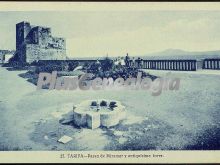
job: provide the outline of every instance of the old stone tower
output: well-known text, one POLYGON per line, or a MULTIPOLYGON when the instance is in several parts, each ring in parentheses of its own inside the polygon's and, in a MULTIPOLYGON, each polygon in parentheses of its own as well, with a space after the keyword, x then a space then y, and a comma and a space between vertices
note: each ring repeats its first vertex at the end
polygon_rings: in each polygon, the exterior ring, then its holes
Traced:
POLYGON ((31 23, 27 22, 19 22, 21 23, 16 24, 16 52, 17 60, 21 62, 23 62, 32 63, 33 61, 46 60, 65 60, 66 58, 66 45, 65 40, 64 38, 60 38, 54 37, 51 35, 51 28, 39 26, 34 26, 29 24, 31 23))

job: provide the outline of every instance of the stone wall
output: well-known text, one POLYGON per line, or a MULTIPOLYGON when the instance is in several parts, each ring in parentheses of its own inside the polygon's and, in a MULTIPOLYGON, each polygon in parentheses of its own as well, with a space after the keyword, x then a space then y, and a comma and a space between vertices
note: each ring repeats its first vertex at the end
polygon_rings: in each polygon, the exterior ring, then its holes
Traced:
POLYGON ((66 46, 65 39, 63 38, 53 37, 51 34, 51 28, 39 26, 34 26, 29 24, 31 23, 28 22, 21 22, 16 25, 16 54, 18 61, 23 62, 31 63, 35 61, 44 60, 65 60, 66 58, 66 46))
POLYGON ((64 60, 66 59, 66 55, 64 54, 66 54, 65 50, 59 49, 47 48, 43 48, 38 45, 32 44, 27 44, 25 50, 26 48, 26 62, 30 63, 34 61, 45 60, 64 60))

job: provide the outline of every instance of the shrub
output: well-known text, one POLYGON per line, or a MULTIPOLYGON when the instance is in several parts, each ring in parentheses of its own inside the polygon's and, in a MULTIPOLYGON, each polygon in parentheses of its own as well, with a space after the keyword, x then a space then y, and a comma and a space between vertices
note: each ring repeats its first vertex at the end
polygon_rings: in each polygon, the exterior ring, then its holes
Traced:
POLYGON ((107 57, 102 61, 101 62, 101 67, 103 71, 108 71, 112 69, 114 63, 112 62, 114 61, 107 57))

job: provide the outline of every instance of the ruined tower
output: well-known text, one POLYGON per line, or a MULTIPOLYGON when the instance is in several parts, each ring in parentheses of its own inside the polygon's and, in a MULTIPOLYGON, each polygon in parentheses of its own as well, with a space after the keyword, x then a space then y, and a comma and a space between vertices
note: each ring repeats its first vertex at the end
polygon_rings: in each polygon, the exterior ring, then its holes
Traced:
POLYGON ((31 63, 35 61, 44 60, 65 60, 66 58, 66 46, 65 39, 63 38, 53 37, 51 33, 51 28, 39 26, 34 26, 29 24, 31 23, 27 22, 21 22, 17 24, 16 25, 16 54, 18 61, 23 62, 31 63))

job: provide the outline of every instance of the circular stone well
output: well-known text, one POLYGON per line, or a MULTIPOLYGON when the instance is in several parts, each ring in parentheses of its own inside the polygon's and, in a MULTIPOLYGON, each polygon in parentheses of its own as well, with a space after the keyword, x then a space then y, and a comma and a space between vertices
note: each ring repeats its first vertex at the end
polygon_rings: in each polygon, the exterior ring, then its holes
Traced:
POLYGON ((118 124, 121 119, 122 121, 125 117, 125 107, 118 101, 109 100, 105 100, 101 99, 103 100, 88 100, 84 101, 77 105, 73 108, 73 113, 74 123, 78 126, 87 127, 91 129, 93 129, 97 128, 101 126, 108 127, 114 126, 118 124))

